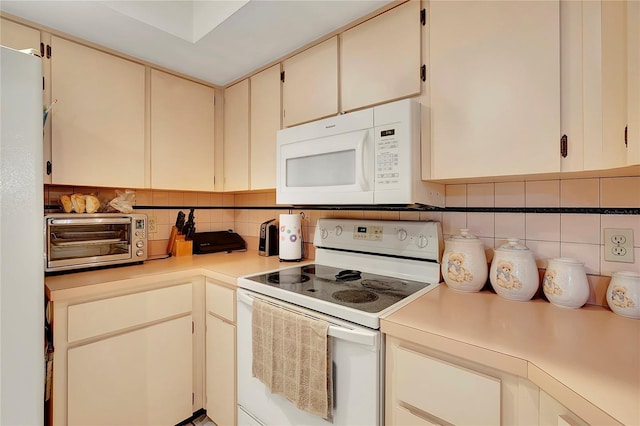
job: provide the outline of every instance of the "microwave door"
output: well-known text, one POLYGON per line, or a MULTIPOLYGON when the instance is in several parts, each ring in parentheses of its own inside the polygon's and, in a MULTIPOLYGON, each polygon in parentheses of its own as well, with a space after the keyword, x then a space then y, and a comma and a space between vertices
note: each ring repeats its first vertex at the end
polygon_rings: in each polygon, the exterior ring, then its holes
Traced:
POLYGON ((365 204, 373 202, 373 136, 370 128, 351 132, 298 142, 279 145, 279 154, 278 182, 279 188, 277 202, 285 204, 365 204))

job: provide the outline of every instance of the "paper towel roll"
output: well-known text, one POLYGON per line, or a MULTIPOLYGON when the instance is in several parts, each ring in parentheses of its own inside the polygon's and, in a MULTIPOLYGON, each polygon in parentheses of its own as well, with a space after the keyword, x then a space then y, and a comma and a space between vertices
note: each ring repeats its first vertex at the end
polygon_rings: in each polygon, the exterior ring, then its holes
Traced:
POLYGON ((297 261, 302 258, 302 248, 303 242, 301 224, 301 214, 280 214, 279 219, 279 234, 280 238, 279 247, 279 256, 280 260, 297 261))

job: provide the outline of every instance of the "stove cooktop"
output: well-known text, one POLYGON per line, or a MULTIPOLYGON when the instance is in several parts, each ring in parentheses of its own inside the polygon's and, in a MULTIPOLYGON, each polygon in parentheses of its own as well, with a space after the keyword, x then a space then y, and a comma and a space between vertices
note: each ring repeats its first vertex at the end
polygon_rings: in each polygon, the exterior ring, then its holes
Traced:
POLYGON ((317 264, 312 264, 288 268, 273 272, 243 278, 249 281, 267 286, 261 292, 259 286, 249 285, 250 289, 287 300, 296 303, 298 298, 294 296, 287 298, 288 293, 372 314, 378 314, 402 300, 432 285, 432 284, 401 279, 352 270, 317 264))

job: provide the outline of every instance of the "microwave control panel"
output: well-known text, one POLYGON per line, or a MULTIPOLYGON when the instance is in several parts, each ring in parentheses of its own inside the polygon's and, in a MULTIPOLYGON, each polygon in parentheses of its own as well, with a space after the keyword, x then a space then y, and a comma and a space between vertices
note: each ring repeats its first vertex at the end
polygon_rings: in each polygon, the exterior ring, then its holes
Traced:
POLYGON ((376 139, 376 187, 381 188, 377 185, 388 186, 395 186, 399 184, 400 177, 399 156, 400 158, 399 142, 395 128, 386 128, 388 129, 379 130, 376 139))

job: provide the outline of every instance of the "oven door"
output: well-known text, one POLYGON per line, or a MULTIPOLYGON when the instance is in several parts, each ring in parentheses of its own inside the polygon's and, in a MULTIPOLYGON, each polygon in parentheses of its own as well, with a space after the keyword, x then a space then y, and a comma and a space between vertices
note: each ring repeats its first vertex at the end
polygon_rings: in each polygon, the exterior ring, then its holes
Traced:
POLYGON ((296 312, 330 322, 329 333, 331 341, 331 354, 333 370, 334 396, 333 425, 381 425, 383 417, 382 392, 383 387, 382 356, 382 334, 377 330, 362 327, 315 312, 242 289, 237 289, 237 355, 238 401, 238 425, 265 425, 270 426, 301 425, 330 425, 328 421, 299 409, 281 395, 271 393, 264 384, 252 376, 252 346, 251 329, 252 301, 256 298, 296 312))
POLYGON ((80 217, 76 218, 62 217, 50 217, 46 219, 45 246, 47 250, 45 272, 100 266, 124 262, 132 258, 132 245, 131 240, 133 223, 131 217, 123 216, 113 217, 80 217))

